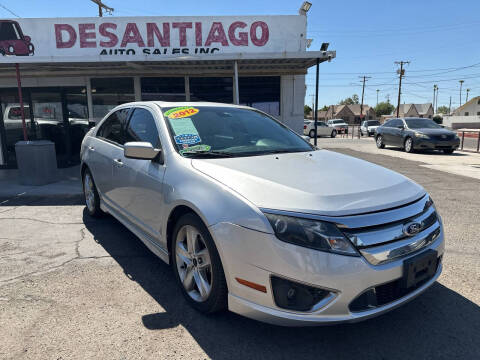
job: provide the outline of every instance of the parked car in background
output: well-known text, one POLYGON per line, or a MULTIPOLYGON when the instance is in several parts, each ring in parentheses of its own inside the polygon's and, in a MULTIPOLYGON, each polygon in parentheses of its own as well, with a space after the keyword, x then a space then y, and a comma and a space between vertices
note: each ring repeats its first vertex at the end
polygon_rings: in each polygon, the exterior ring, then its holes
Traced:
POLYGON ((430 119, 424 118, 397 118, 391 119, 381 126, 377 128, 375 137, 377 148, 383 148, 387 145, 389 145, 403 148, 406 152, 411 152, 415 150, 441 150, 447 154, 453 153, 459 146, 460 140, 456 133, 440 126, 430 119))
MULTIPOLYGON (((322 121, 317 121, 317 135, 320 136, 328 136, 334 138, 337 134, 337 130, 334 128, 328 127, 326 123, 322 121)), ((306 119, 304 121, 304 135, 308 135, 311 139, 315 137, 315 121, 306 119)))
POLYGON ((327 125, 336 129, 337 133, 341 133, 348 134, 348 124, 342 119, 331 119, 327 121, 327 125))
POLYGON ((205 314, 226 309, 257 320, 284 325, 306 325, 360 321, 391 310, 419 295, 432 285, 441 273, 444 248, 443 225, 431 198, 423 188, 402 175, 368 162, 338 153, 316 148, 269 115, 245 106, 206 103, 134 102, 118 106, 85 136, 81 149, 81 172, 87 213, 95 217, 107 211, 134 233, 158 256, 173 267, 175 279, 183 295, 192 306, 205 314))
POLYGON ((379 121, 377 120, 366 120, 364 121, 363 121, 360 128, 360 132, 361 136, 368 135, 366 136, 371 136, 375 134, 376 129, 381 125, 379 121))

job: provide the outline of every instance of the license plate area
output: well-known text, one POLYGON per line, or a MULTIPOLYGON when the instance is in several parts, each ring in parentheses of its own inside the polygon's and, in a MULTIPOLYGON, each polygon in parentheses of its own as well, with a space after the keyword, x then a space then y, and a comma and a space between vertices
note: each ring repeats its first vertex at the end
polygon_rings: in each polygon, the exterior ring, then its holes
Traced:
POLYGON ((403 275, 401 283, 401 286, 406 289, 417 286, 421 283, 433 277, 437 269, 438 255, 437 251, 430 249, 426 251, 413 257, 408 259, 403 262, 403 275))

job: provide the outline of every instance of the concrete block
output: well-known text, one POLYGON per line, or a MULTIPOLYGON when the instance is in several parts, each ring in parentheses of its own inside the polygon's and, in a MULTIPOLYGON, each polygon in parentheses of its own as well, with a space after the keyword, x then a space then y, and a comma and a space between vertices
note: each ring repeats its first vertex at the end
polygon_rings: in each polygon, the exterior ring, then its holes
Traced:
POLYGON ((19 182, 23 185, 43 185, 58 181, 57 170, 57 163, 56 159, 55 146, 53 142, 45 140, 39 140, 37 141, 20 141, 15 144, 15 149, 17 162, 19 173, 19 182))

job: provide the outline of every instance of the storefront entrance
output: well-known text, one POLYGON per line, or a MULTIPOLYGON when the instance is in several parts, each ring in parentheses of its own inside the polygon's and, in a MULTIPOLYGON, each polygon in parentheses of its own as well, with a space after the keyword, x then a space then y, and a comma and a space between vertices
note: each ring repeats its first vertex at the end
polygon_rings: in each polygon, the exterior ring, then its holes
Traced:
MULTIPOLYGON (((28 140, 51 140, 55 145, 58 167, 65 167, 79 163, 79 152, 82 139, 89 128, 86 92, 86 87, 50 87, 46 88, 23 88, 23 98, 28 140)), ((23 140, 23 135, 21 113, 17 89, 0 89, 0 140, 2 151, 0 159, 0 165, 7 167, 16 167, 15 148, 15 142, 23 140)))

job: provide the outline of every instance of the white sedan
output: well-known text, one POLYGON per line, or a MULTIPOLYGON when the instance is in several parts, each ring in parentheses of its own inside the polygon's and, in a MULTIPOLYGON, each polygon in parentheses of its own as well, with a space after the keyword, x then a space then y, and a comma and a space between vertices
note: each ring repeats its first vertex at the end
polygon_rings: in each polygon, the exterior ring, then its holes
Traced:
MULTIPOLYGON (((320 136, 328 136, 334 138, 337 134, 337 130, 333 128, 327 126, 324 122, 320 121, 317 120, 317 135, 320 136)), ((315 122, 312 120, 305 119, 304 122, 304 135, 308 135, 311 139, 315 137, 315 122)))

